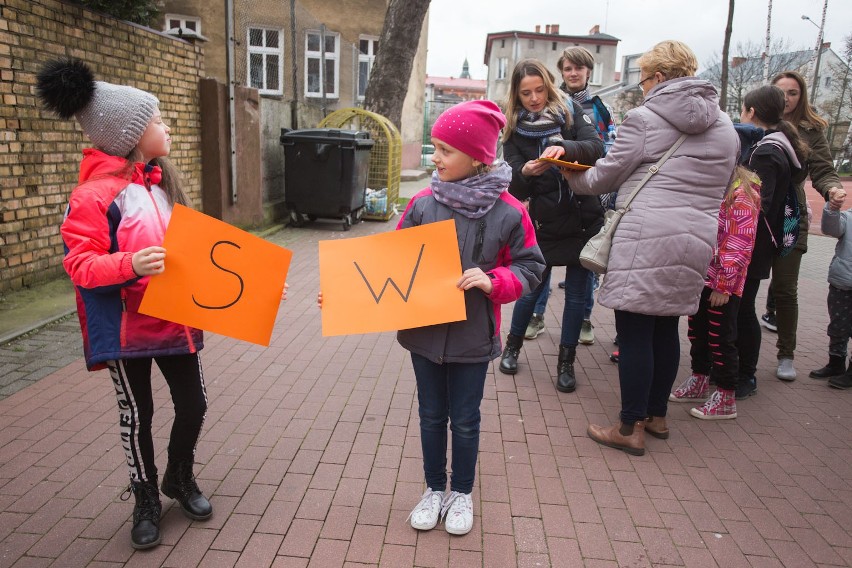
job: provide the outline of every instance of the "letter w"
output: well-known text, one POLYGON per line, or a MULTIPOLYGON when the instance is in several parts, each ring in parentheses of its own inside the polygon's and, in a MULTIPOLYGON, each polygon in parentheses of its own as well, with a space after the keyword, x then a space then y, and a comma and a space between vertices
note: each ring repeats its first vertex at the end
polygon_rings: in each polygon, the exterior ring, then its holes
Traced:
POLYGON ((390 284, 399 294, 405 303, 408 301, 419 266, 425 246, 425 242, 421 246, 417 261, 411 275, 411 279, 409 283, 407 291, 404 294, 391 277, 387 278, 379 294, 377 295, 363 272, 357 262, 353 261, 356 268, 366 284, 376 303, 379 303, 387 288, 390 284))

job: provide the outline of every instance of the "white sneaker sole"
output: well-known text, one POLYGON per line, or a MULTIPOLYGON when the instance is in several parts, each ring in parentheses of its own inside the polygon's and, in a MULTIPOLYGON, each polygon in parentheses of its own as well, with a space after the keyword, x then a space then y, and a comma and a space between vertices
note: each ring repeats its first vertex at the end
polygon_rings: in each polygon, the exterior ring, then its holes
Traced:
POLYGON ((690 414, 694 417, 705 420, 718 420, 733 419, 737 418, 737 413, 726 415, 705 415, 694 408, 690 409, 690 414))
POLYGON ((704 396, 692 398, 683 397, 678 399, 674 394, 669 394, 669 402, 687 402, 706 401, 709 395, 708 396, 704 396))
POLYGON ((471 526, 466 528, 462 528, 458 529, 451 527, 445 525, 446 531, 450 534, 461 536, 469 533, 472 529, 472 523, 471 526))
POLYGON ((429 524, 424 524, 422 525, 418 524, 412 519, 410 523, 413 529, 424 531, 430 530, 436 527, 438 523, 438 518, 433 523, 429 524))

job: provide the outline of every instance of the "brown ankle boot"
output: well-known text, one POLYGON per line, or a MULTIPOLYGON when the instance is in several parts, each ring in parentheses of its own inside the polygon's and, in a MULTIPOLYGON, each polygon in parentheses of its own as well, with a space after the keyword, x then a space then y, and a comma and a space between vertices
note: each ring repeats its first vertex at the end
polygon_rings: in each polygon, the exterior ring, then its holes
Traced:
POLYGON ((667 426, 665 417, 659 417, 651 416, 645 419, 645 432, 659 439, 669 439, 669 430, 667 426))
POLYGON ((588 436, 598 443, 610 447, 621 450, 632 455, 640 456, 645 454, 644 434, 645 426, 645 421, 639 421, 634 424, 633 434, 626 436, 620 434, 621 422, 613 426, 605 427, 590 424, 587 431, 588 436))

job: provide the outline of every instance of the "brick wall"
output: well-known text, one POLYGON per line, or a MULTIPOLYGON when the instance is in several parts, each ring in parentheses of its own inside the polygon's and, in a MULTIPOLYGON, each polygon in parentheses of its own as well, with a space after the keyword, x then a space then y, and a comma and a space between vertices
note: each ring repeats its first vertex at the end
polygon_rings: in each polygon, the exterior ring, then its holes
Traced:
POLYGON ((57 55, 76 56, 90 64, 99 80, 130 85, 149 91, 159 98, 162 115, 172 130, 171 159, 182 173, 186 190, 196 207, 201 203, 201 157, 198 79, 204 75, 203 48, 163 34, 86 10, 74 4, 49 0, 4 0, 0 5, 0 220, 0 294, 62 275, 63 247, 59 230, 68 198, 76 183, 81 150, 90 145, 76 122, 56 119, 38 106, 34 93, 35 75, 43 62, 57 55))

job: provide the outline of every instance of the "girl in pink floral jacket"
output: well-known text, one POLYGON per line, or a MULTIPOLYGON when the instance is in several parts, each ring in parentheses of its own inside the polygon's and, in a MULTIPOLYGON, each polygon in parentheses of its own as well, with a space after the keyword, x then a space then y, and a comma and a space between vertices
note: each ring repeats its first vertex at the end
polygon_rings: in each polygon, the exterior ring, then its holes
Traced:
POLYGON ((716 251, 711 261, 697 313, 689 317, 689 333, 692 374, 670 396, 670 402, 689 402, 706 399, 703 405, 690 409, 690 414, 698 418, 714 420, 737 418, 735 391, 738 373, 738 352, 735 344, 738 309, 754 244, 760 207, 760 179, 746 168, 738 167, 719 211, 716 251), (707 399, 711 379, 718 387, 707 399))

